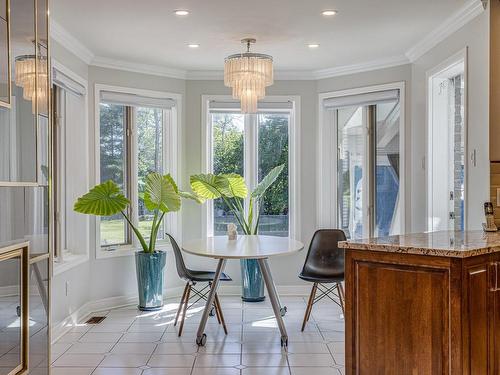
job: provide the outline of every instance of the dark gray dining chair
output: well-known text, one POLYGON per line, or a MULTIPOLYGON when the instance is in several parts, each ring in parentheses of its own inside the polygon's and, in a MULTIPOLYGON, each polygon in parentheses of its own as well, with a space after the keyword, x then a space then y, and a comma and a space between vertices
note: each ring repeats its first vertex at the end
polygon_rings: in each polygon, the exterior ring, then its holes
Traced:
MULTIPOLYGON (((176 266, 179 277, 184 280, 186 284, 176 316, 174 326, 178 325, 177 324, 180 316, 182 312, 182 316, 178 333, 179 338, 182 334, 186 314, 188 309, 201 300, 206 301, 210 288, 215 276, 215 272, 194 270, 188 269, 185 264, 181 251, 177 243, 173 237, 167 233, 173 249, 176 262, 176 266), (208 283, 202 289, 196 289, 195 286, 198 283, 208 283), (197 299, 189 305, 190 300, 197 297, 197 299)), ((215 299, 213 308, 218 320, 219 324, 222 324, 225 334, 227 334, 227 329, 221 307, 220 301, 217 294, 215 294, 215 299)), ((223 272, 219 280, 224 281, 233 281, 227 274, 223 272)))
POLYGON ((338 242, 347 240, 345 234, 342 230, 332 229, 322 229, 315 232, 312 239, 302 271, 298 276, 303 280, 313 283, 312 289, 309 298, 301 330, 304 331, 306 325, 310 317, 313 305, 324 298, 327 297, 340 306, 344 314, 344 290, 342 284, 344 280, 344 250, 338 247, 338 242), (316 296, 318 289, 321 293, 316 296))

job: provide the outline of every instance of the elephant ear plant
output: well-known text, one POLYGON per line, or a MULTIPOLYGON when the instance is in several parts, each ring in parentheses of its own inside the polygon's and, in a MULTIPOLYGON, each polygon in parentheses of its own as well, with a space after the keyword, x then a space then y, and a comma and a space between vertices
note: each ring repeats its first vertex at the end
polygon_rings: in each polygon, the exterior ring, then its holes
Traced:
MULTIPOLYGON (((247 186, 243 177, 237 174, 202 174, 192 175, 190 178, 191 187, 197 197, 204 199, 216 199, 221 198, 229 208, 245 235, 258 235, 260 216, 259 204, 267 191, 277 179, 284 169, 284 165, 279 165, 269 172, 249 195, 247 186), (244 209, 244 200, 248 198, 248 210, 244 209)), ((242 260, 241 264, 243 287, 243 300, 250 302, 256 302, 264 300, 264 284, 257 261, 253 260, 242 260)))
POLYGON ((262 199, 267 191, 283 171, 285 165, 279 165, 271 170, 256 187, 250 194, 248 208, 248 212, 245 212, 244 205, 244 201, 248 196, 248 189, 243 177, 237 174, 222 174, 218 175, 210 174, 203 174, 193 175, 190 177, 191 187, 197 196, 206 199, 216 199, 221 198, 229 208, 235 217, 244 234, 249 235, 257 235, 260 217, 260 211, 256 211, 255 208, 262 199))
POLYGON ((127 208, 131 203, 124 195, 116 183, 109 180, 93 187, 88 193, 77 199, 74 205, 74 210, 79 213, 100 216, 109 216, 121 214, 125 219, 137 238, 142 250, 135 253, 137 277, 139 293, 139 309, 144 310, 155 310, 161 308, 163 304, 163 275, 166 259, 166 252, 156 251, 156 240, 164 217, 166 213, 179 211, 181 207, 181 198, 191 199, 199 203, 203 202, 202 198, 193 193, 180 191, 170 174, 151 173, 146 177, 145 190, 142 197, 146 208, 153 213, 153 221, 148 242, 127 214, 127 208))

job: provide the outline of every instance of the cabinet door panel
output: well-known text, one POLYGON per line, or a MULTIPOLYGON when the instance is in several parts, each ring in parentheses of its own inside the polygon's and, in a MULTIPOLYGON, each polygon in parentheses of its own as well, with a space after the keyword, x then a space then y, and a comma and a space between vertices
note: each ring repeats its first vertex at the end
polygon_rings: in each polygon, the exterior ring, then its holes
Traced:
POLYGON ((467 309, 467 330, 466 334, 468 338, 466 349, 466 357, 469 361, 469 369, 468 373, 472 375, 488 374, 488 308, 489 282, 487 264, 483 264, 468 268, 467 267, 465 283, 467 290, 467 299, 466 303, 467 309))
POLYGON ((356 374, 381 374, 388 375, 415 374, 449 374, 449 309, 449 270, 412 265, 408 266, 361 261, 355 263, 353 314, 357 318, 353 333, 354 345, 356 374))

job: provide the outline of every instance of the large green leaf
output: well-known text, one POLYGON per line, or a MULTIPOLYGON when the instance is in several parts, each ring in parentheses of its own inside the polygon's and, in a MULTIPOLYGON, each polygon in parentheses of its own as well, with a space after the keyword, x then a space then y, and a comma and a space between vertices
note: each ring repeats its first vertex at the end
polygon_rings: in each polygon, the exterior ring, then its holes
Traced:
POLYGON ((221 197, 221 195, 227 193, 229 188, 229 180, 225 177, 212 174, 199 174, 197 175, 192 175, 190 178, 190 182, 192 190, 199 196, 206 199, 216 199, 221 197))
POLYGON ((87 193, 81 197, 78 198, 74 205, 74 211, 85 214, 100 216, 111 216, 124 211, 130 202, 121 192, 117 184, 110 180, 95 186, 87 193))
POLYGON ((256 199, 260 199, 265 193, 271 185, 272 185, 282 172, 284 168, 284 164, 282 164, 272 169, 263 179, 256 187, 252 193, 251 196, 256 199))
POLYGON ((223 194, 229 197, 246 198, 248 193, 248 190, 245 181, 243 177, 237 174, 225 174, 220 176, 227 179, 228 183, 227 192, 224 190, 223 194))
POLYGON ((176 190, 176 186, 170 175, 163 176, 159 173, 154 172, 149 174, 146 178, 146 184, 144 196, 144 202, 147 209, 152 211, 157 209, 165 213, 179 210, 181 206, 181 202, 180 197, 176 190))

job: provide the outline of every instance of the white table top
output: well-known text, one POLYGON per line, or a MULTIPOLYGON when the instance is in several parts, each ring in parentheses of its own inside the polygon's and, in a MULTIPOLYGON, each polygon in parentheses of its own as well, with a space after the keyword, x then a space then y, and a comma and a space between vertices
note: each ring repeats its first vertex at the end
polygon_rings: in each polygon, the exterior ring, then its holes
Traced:
POLYGON ((291 254, 302 250, 305 246, 300 242, 286 237, 282 237, 259 235, 238 235, 237 240, 230 241, 226 235, 188 241, 182 245, 182 249, 186 252, 194 255, 219 259, 254 259, 267 258, 272 256, 285 255, 291 254))

